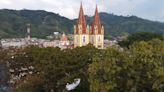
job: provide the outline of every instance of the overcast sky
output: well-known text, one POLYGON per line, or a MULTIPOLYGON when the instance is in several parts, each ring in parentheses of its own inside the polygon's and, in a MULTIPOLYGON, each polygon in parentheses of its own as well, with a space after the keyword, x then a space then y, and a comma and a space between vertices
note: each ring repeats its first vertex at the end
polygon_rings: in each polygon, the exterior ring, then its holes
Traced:
MULTIPOLYGON (((164 0, 82 0, 83 2, 83 4, 85 15, 93 15, 94 13, 96 3, 99 7, 99 11, 102 12, 112 13, 118 15, 123 15, 125 16, 130 15, 134 15, 147 19, 164 22, 164 0)), ((12 9, 25 9, 40 10, 44 10, 54 12, 71 19, 76 18, 78 17, 79 9, 81 0, 0 0, 0 9, 5 9, 3 8, 12 9)))

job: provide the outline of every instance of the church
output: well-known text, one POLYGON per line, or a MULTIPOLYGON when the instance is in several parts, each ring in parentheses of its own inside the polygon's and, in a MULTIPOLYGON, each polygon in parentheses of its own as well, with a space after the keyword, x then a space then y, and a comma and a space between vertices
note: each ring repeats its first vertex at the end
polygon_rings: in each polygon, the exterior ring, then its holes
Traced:
POLYGON ((97 48, 99 49, 103 49, 104 47, 104 28, 101 24, 101 23, 100 19, 97 5, 96 4, 95 14, 93 18, 92 24, 90 25, 91 26, 87 25, 84 14, 82 3, 81 4, 80 9, 79 16, 77 20, 77 22, 74 26, 74 48, 84 46, 90 44, 91 44, 97 48))

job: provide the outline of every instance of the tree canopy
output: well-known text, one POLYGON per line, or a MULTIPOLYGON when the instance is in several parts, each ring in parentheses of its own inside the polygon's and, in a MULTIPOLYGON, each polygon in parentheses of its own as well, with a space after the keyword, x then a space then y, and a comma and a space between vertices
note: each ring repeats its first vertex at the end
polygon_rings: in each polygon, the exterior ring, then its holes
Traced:
POLYGON ((31 46, 26 48, 17 50, 12 54, 14 57, 7 60, 7 61, 11 61, 10 66, 13 69, 18 69, 22 67, 34 66, 35 70, 33 74, 27 76, 22 79, 23 81, 16 85, 16 92, 59 92, 66 91, 65 87, 67 83, 72 83, 76 77, 81 79, 80 85, 75 89, 70 92, 163 92, 164 88, 164 41, 159 39, 154 39, 149 41, 137 41, 130 45, 129 44, 129 48, 122 48, 114 46, 106 49, 96 49, 94 46, 90 45, 73 49, 68 49, 62 50, 58 48, 43 48, 35 46, 31 46))
POLYGON ((134 43, 136 42, 143 41, 149 41, 153 39, 157 39, 164 40, 164 36, 163 35, 158 33, 144 32, 138 32, 136 33, 131 34, 126 38, 128 39, 124 39, 124 40, 119 42, 119 45, 123 47, 128 47, 134 43))

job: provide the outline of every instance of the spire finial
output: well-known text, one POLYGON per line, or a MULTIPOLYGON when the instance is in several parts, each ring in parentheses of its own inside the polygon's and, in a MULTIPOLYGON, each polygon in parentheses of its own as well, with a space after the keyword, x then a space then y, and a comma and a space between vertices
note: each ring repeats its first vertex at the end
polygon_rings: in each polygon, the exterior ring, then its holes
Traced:
POLYGON ((82 0, 81 0, 80 7, 81 9, 83 7, 82 0))
POLYGON ((82 0, 81 0, 81 4, 82 4, 82 0))
POLYGON ((96 3, 96 8, 95 12, 98 13, 98 5, 96 3))

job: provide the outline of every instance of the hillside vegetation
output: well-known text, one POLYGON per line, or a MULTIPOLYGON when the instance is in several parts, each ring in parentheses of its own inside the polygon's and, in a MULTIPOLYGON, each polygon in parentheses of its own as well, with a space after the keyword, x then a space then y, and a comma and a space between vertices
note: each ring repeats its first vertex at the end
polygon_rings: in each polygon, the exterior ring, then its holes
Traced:
MULTIPOLYGON (((26 34, 26 24, 30 23, 31 24, 32 34, 33 37, 45 38, 47 36, 51 34, 55 31, 70 33, 73 33, 73 26, 76 22, 76 19, 72 20, 69 19, 61 16, 58 14, 41 10, 15 10, 1 9, 0 12, 0 38, 20 37, 24 37, 26 34)), ((145 32, 149 32, 164 33, 164 23, 156 22, 143 19, 139 18, 135 16, 126 17, 122 16, 117 16, 112 14, 104 13, 100 13, 100 15, 101 21, 105 28, 105 35, 106 37, 110 35, 113 36, 117 36, 124 33, 145 32)), ((93 18, 91 17, 86 16, 87 23, 90 24, 91 24, 93 18)))

